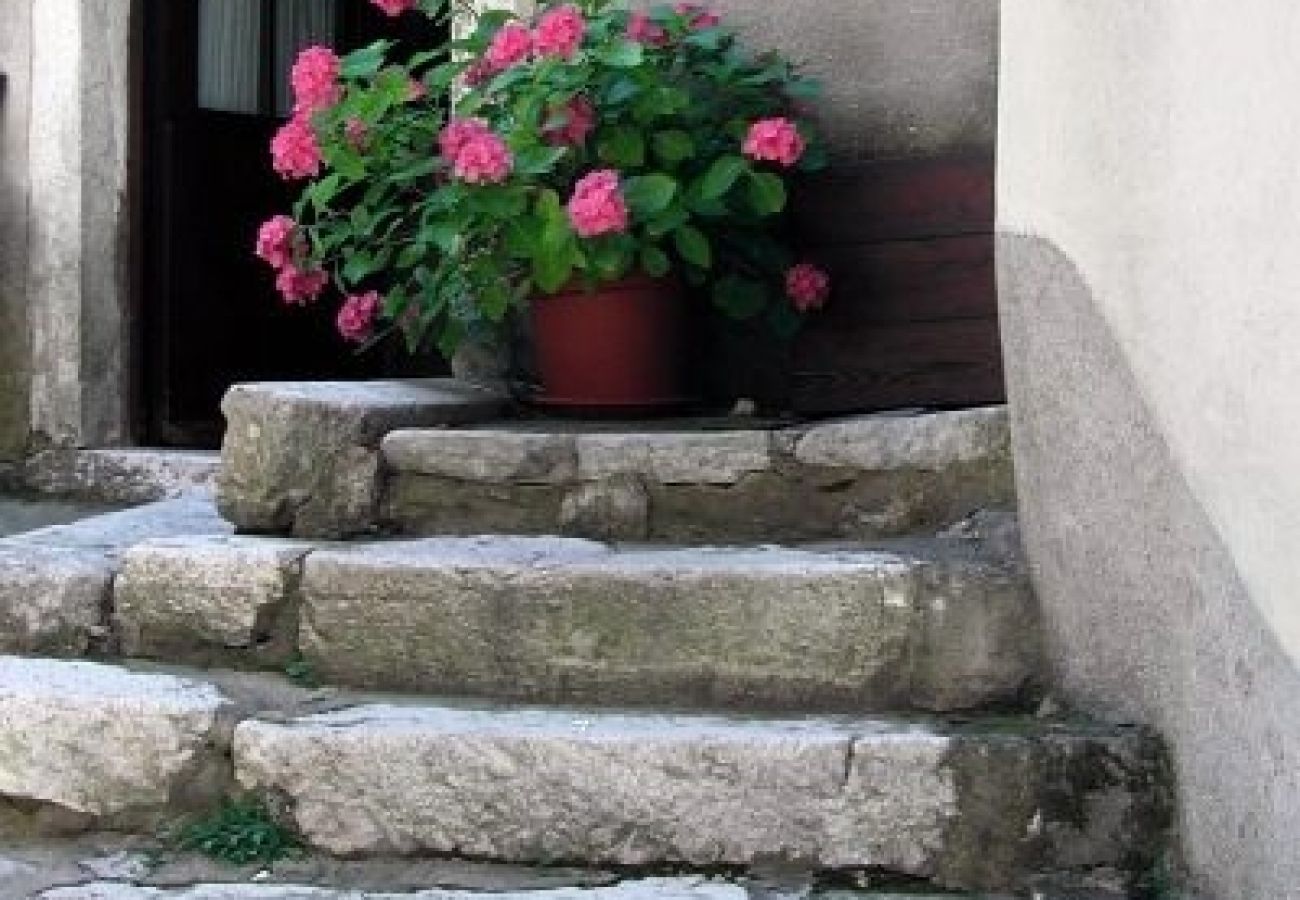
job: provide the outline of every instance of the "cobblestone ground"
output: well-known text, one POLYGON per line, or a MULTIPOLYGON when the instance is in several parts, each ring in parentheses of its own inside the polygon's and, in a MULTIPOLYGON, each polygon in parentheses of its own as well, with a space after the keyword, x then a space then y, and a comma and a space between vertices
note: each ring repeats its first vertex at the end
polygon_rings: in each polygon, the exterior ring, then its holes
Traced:
MULTIPOLYGON (((151 840, 113 835, 94 835, 58 843, 0 847, 0 900, 963 900, 1011 900, 1015 898, 924 893, 859 878, 857 888, 818 888, 805 872, 775 869, 737 881, 719 877, 636 875, 597 870, 508 866, 450 860, 392 860, 346 861, 307 856, 268 867, 232 867, 164 849, 151 840)), ((1027 900, 1124 900, 1128 896, 1103 880, 1089 885, 1049 886, 1028 896, 1027 900)))

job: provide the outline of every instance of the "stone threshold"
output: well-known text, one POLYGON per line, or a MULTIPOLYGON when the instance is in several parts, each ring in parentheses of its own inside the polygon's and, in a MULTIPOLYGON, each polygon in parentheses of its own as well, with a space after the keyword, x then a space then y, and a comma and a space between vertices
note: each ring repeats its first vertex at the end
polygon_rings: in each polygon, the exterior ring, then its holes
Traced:
POLYGON ((0 718, 7 723, 5 761, 0 767, 0 828, 146 831, 178 816, 206 809, 222 794, 238 789, 268 797, 311 847, 338 856, 464 856, 507 863, 751 868, 780 857, 820 871, 870 869, 930 880, 946 889, 1022 889, 1035 874, 1114 866, 1154 853, 1162 837, 1166 801, 1160 745, 1139 729, 1028 719, 970 719, 958 724, 918 717, 746 717, 468 704, 307 691, 275 679, 244 674, 110 666, 94 663, 0 657, 0 718))
POLYGON ((220 461, 219 453, 211 451, 142 447, 94 449, 49 448, 10 468, 3 477, 3 486, 10 490, 75 499, 79 501, 123 505, 146 503, 196 493, 215 493, 220 461))

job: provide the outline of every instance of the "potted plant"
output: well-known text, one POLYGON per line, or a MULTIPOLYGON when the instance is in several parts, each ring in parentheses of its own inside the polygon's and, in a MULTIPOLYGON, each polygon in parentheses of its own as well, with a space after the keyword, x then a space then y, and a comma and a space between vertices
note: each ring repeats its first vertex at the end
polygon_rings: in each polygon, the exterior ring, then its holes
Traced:
POLYGON ((366 345, 396 332, 414 352, 431 344, 448 356, 468 337, 502 326, 513 309, 529 309, 543 403, 591 408, 646 408, 680 401, 684 303, 703 296, 735 319, 763 318, 780 335, 793 335, 803 315, 824 303, 830 285, 824 272, 796 258, 781 235, 790 175, 822 166, 820 141, 796 111, 818 88, 776 53, 752 53, 717 15, 690 3, 633 11, 609 0, 541 2, 533 16, 453 10, 446 0, 371 0, 390 14, 426 14, 455 25, 460 38, 397 63, 381 43, 340 58, 327 48, 309 48, 294 65, 295 113, 272 141, 273 166, 286 178, 306 181, 292 216, 278 216, 262 226, 256 250, 277 272, 277 286, 288 304, 314 303, 332 283, 344 298, 337 322, 345 340, 366 345))

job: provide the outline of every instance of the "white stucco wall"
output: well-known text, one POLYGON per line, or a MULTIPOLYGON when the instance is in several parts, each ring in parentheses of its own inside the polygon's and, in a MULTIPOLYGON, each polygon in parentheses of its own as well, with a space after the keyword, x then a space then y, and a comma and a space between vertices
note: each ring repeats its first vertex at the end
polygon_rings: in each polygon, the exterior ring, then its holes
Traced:
POLYGON ((1184 835, 1193 872, 1223 898, 1300 896, 1300 675, 1300 349, 1300 172, 1296 148, 1300 130, 1294 88, 1300 84, 1300 5, 1286 0, 1003 0, 999 170, 1000 273, 1027 538, 1052 620, 1065 690, 1116 715, 1139 715, 1167 730, 1184 785, 1184 835), (1091 490, 1076 481, 1080 468, 1094 472, 1091 490))

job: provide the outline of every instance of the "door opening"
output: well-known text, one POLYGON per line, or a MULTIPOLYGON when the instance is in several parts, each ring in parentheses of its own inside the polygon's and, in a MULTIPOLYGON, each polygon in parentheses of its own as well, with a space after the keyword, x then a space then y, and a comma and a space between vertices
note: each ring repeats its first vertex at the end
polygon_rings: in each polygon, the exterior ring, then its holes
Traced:
MULTIPOLYGON (((271 172, 267 147, 273 134, 288 115, 291 102, 287 74, 299 50, 320 43, 345 52, 383 37, 429 46, 440 37, 432 23, 417 14, 391 19, 366 4, 342 0, 144 0, 144 111, 142 301, 142 416, 146 443, 178 446, 217 446, 221 432, 219 401, 230 384, 242 381, 320 378, 358 378, 412 371, 408 363, 381 352, 358 356, 338 338, 333 322, 337 304, 324 303, 307 310, 287 308, 279 301, 268 269, 251 252, 257 227, 266 217, 289 210, 296 189, 271 172)), ((440 372, 440 362, 427 361, 416 368, 440 372)))

